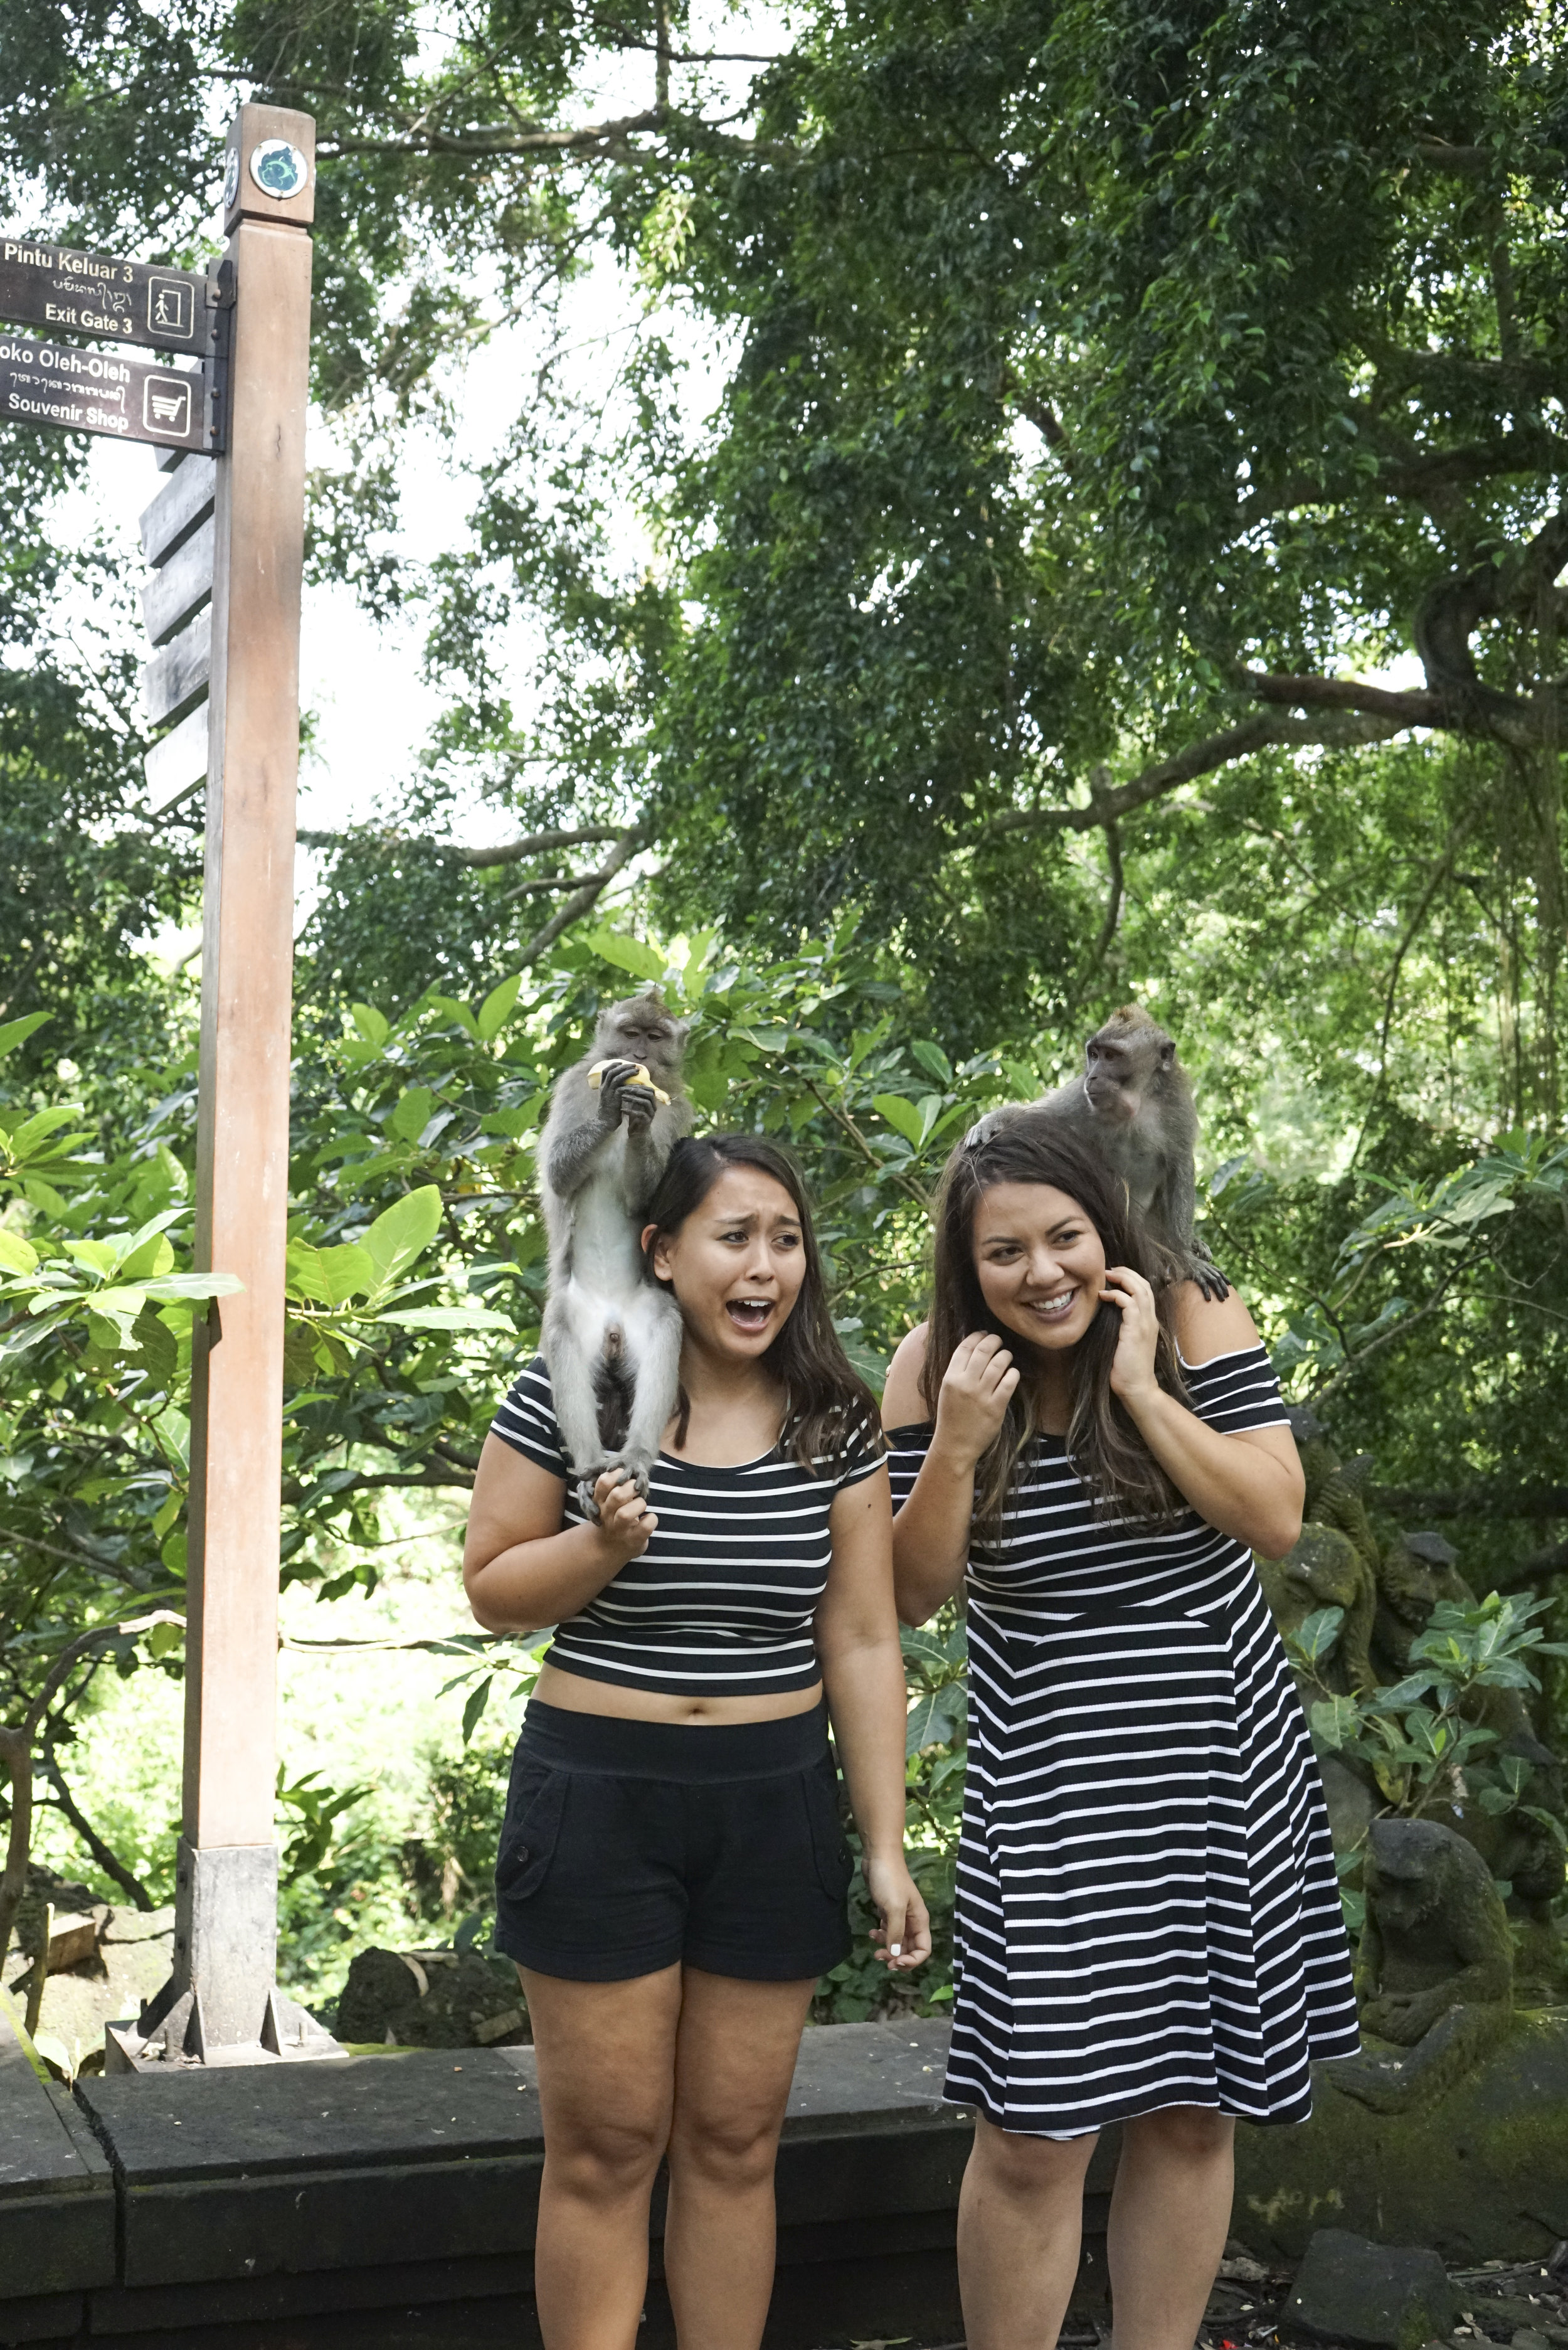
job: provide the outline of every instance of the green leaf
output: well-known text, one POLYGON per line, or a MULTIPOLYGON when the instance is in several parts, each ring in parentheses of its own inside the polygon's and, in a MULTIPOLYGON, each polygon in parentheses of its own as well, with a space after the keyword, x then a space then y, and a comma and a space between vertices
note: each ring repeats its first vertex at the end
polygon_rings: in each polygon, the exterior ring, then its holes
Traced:
POLYGON ((901 1097, 889 1094, 877 1094, 872 1100, 873 1108, 906 1139, 918 1148, 924 1138, 924 1123, 919 1111, 913 1103, 901 1097))
POLYGON ((1311 1664, 1315 1664, 1331 1653, 1338 1639, 1344 1624, 1345 1610, 1337 1607, 1329 1607, 1314 1611, 1305 1617, 1288 1643, 1311 1664))
POLYGON ((918 1041, 911 1045, 910 1049, 913 1056, 923 1068, 945 1088, 950 1087, 953 1081, 953 1070, 946 1054, 934 1042, 918 1041))
POLYGON ((1336 1752, 1342 1750, 1359 1726, 1359 1709, 1355 1698, 1341 1694, 1314 1702, 1309 1710, 1313 1731, 1324 1745, 1336 1752))
POLYGON ((518 973, 500 983, 484 1000, 476 1017, 476 1024, 481 1037, 488 1043, 495 1036, 512 1012, 522 985, 522 974, 518 973))
POLYGON ((436 1097, 429 1087, 417 1085, 403 1093, 387 1120, 388 1130, 407 1141, 415 1142, 430 1119, 436 1097))
POLYGON ((928 1630, 904 1627, 900 1631, 900 1647, 905 1659, 935 1667, 946 1671, 949 1661, 948 1653, 944 1643, 928 1630))
POLYGON ((234 1275, 219 1272, 192 1273, 162 1274, 144 1281, 140 1285, 148 1297, 162 1303, 218 1297, 243 1293, 244 1284, 234 1275))
POLYGON ((661 982, 666 975, 667 959, 660 951, 628 935, 607 931, 598 931, 589 934, 584 941, 592 951, 605 961, 646 981, 661 982))
POLYGON ((454 1332, 495 1329, 515 1334, 516 1326, 509 1317, 489 1309, 429 1306, 384 1311, 376 1316, 377 1321, 398 1327, 454 1332))
POLYGON ((921 1694, 910 1708, 908 1714, 906 1756, 921 1752, 928 1745, 949 1742, 953 1730, 952 1690, 945 1689, 921 1694))
POLYGON ((0 1025, 0 1056, 6 1055, 17 1045, 26 1040, 53 1015, 44 1011, 24 1015, 0 1025))
POLYGON ((390 1031, 390 1024, 379 1011, 369 1004, 357 1003, 350 1005, 350 1016, 361 1037, 371 1045, 379 1047, 386 1042, 390 1031))
POLYGON ((471 1692, 463 1709, 462 1726, 463 1743, 467 1744, 486 1708, 494 1677, 491 1675, 480 1681, 471 1692))
POLYGON ((429 1184, 408 1194, 386 1210, 359 1237, 358 1245, 367 1252, 374 1263, 381 1287, 389 1286, 431 1244, 441 1221, 441 1198, 438 1187, 429 1184))
POLYGON ((297 1241, 289 1243, 286 1257, 286 1286, 290 1295, 337 1307, 357 1294, 368 1293, 378 1285, 378 1268, 366 1248, 352 1243, 323 1250, 297 1241))
POLYGON ((39 1262, 37 1253, 20 1235, 0 1227, 0 1270, 24 1275, 34 1273, 39 1262))

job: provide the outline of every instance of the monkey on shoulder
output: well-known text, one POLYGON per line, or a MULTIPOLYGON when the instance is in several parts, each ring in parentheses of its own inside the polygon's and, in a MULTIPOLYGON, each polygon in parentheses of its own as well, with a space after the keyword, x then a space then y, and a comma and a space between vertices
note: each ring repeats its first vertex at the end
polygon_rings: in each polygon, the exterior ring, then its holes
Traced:
POLYGON ((1171 1281, 1191 1280, 1211 1299, 1229 1295, 1229 1284, 1195 1241, 1197 1116, 1190 1083, 1178 1058, 1175 1042, 1140 1006, 1123 1006, 1086 1042, 1085 1074, 1031 1104, 1004 1106, 985 1115, 966 1138, 974 1147, 1005 1126, 1037 1118, 1060 1123, 1097 1152, 1126 1183, 1131 1204, 1167 1261, 1171 1281))
POLYGON ((578 1498, 591 1515, 593 1481, 608 1465, 623 1466, 643 1493, 677 1399, 681 1323, 674 1299, 649 1279, 639 1240, 646 1211, 676 1141, 691 1128, 691 1109, 680 1078, 690 1024, 673 1016, 656 990, 601 1011, 590 1050, 557 1080, 539 1149, 542 1198, 549 1247, 549 1286, 541 1338, 561 1438, 579 1479, 578 1498))

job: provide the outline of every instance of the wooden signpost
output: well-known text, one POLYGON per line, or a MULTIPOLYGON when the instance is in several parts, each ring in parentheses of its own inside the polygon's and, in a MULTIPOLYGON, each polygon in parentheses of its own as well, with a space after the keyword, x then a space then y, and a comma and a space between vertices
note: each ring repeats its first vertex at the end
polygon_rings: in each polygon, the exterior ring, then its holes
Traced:
POLYGON ((173 1978, 132 2027, 110 2027, 105 2062, 114 2070, 182 2063, 250 2063, 337 2053, 335 2042, 275 1989, 275 1696, 298 661, 314 174, 314 122, 303 113, 245 105, 230 127, 224 199, 225 256, 207 276, 65 250, 44 240, 0 241, 0 317, 120 345, 105 352, 0 332, 0 417, 154 442, 170 477, 140 522, 151 574, 141 596, 152 651, 145 674, 148 721, 168 728, 146 758, 150 785, 176 806, 204 777, 207 790, 195 1264, 236 1275, 242 1286, 197 1325, 193 1359, 184 1782, 173 1978), (185 369, 129 356, 124 344, 191 355, 185 369))

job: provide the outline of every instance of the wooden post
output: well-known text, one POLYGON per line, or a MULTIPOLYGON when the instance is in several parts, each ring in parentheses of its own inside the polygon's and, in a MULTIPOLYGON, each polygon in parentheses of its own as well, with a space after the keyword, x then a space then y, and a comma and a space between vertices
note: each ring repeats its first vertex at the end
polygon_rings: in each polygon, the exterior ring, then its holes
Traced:
POLYGON ((184 1782, 173 1980, 143 2017, 133 2058, 242 2062, 334 2051, 334 2043, 275 1991, 277 1856, 274 1830, 285 1252, 287 1187, 299 641, 314 172, 314 122, 298 112, 247 104, 232 124, 225 188, 228 431, 215 478, 198 1142, 197 1267, 234 1274, 244 1286, 198 1323, 193 1364, 184 1782))

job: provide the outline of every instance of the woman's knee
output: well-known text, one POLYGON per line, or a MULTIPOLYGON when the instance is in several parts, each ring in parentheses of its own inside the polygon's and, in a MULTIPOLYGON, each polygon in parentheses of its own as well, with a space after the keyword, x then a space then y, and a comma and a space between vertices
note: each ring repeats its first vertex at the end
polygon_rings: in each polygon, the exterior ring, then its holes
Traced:
POLYGON ((1097 2133, 1070 2139, 1056 2139, 1004 2131, 980 2117, 971 2163, 978 2183, 1011 2195, 1032 2199, 1080 2194, 1084 2178, 1097 2141, 1097 2133))
POLYGON ((1207 2108, 1174 2106, 1138 2116, 1124 2125, 1124 2147, 1159 2158, 1201 2163, 1228 2156, 1232 2147, 1235 2125, 1233 2118, 1207 2108))
POLYGON ((612 2200, 650 2186, 666 2149, 669 2124, 664 2116, 609 2117, 574 2116, 552 2120, 546 2134, 546 2164, 555 2184, 583 2199, 612 2200))
POLYGON ((749 2115, 743 2110, 725 2115, 678 2110, 670 2134, 669 2158, 672 2182, 685 2176, 711 2186, 749 2189, 771 2179, 776 2159, 779 2123, 774 2114, 749 2115))

